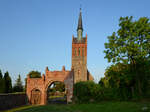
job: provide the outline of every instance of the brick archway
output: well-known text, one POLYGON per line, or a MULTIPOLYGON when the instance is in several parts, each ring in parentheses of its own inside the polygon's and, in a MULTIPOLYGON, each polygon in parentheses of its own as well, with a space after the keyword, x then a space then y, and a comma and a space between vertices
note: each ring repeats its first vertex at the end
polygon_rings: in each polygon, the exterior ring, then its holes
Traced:
MULTIPOLYGON (((62 97, 61 98, 63 98, 64 102, 66 102, 66 97, 65 96, 67 92, 66 91, 67 90, 67 84, 62 81, 50 81, 46 87, 45 89, 47 94, 46 94, 46 98, 47 98, 46 103, 49 104, 49 102, 51 102, 52 99, 48 97, 52 95, 52 96, 54 95, 55 96, 56 95, 57 96, 56 94, 58 94, 57 92, 55 95, 53 94, 53 95, 52 94, 50 94, 51 92, 49 90, 52 85, 52 84, 59 83, 59 84, 64 84, 65 87, 64 87, 64 91, 63 92, 60 92, 60 91, 56 91, 59 92, 59 95, 58 96, 61 96, 62 95, 62 97), (62 93, 64 94, 62 95, 62 93), (60 95, 61 94, 61 95, 60 95), (64 95, 64 96, 63 95, 64 95)), ((61 100, 60 102, 62 102, 61 100)), ((52 102, 54 102, 52 101, 52 102)), ((56 99, 55 100, 56 100, 56 99)))
POLYGON ((62 71, 50 71, 49 72, 48 67, 47 67, 45 71, 45 75, 44 73, 41 78, 30 78, 28 74, 27 79, 27 89, 26 94, 27 92, 28 99, 31 104, 36 104, 31 101, 34 99, 32 95, 32 91, 34 88, 38 88, 41 92, 41 99, 39 104, 43 105, 47 103, 47 89, 49 85, 53 82, 57 81, 59 82, 63 82, 65 85, 66 92, 67 94, 67 102, 71 102, 72 101, 73 91, 73 72, 72 70, 70 71, 65 70, 65 67, 63 67, 62 71))

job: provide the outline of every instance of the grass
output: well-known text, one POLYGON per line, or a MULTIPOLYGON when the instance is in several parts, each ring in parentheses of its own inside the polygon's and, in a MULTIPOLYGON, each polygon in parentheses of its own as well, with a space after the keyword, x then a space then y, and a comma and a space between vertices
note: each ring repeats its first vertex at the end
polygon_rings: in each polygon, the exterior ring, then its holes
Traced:
POLYGON ((14 109, 3 111, 6 112, 14 112, 27 109, 30 108, 37 107, 32 105, 27 105, 25 106, 18 107, 16 108, 12 108, 14 109))
POLYGON ((37 106, 33 106, 26 108, 21 108, 17 110, 11 110, 7 112, 150 112, 150 103, 148 102, 143 103, 141 102, 114 102, 110 101, 112 102, 102 102, 98 103, 82 104, 77 104, 61 105, 51 105, 37 106), (146 108, 144 107, 148 108, 146 110, 142 110, 142 108, 146 108))
POLYGON ((50 99, 60 98, 61 97, 65 97, 63 95, 61 96, 49 96, 50 99))

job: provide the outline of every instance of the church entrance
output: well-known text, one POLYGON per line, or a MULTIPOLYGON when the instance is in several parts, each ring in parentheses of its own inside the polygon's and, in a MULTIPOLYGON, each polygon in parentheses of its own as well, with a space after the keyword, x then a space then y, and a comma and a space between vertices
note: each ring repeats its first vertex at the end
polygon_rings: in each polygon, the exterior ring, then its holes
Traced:
POLYGON ((65 85, 63 82, 56 81, 54 82, 53 82, 48 86, 47 91, 47 103, 50 104, 66 104, 67 103, 67 99, 65 85))
POLYGON ((31 95, 31 104, 40 104, 41 102, 41 91, 37 89, 33 89, 35 90, 32 90, 31 95))

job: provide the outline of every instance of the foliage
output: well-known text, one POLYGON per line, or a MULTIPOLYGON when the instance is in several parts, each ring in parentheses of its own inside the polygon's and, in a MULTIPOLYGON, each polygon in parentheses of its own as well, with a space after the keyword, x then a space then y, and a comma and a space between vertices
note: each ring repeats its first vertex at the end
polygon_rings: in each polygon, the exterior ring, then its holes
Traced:
POLYGON ((13 88, 13 92, 23 92, 23 87, 21 79, 21 76, 19 74, 15 84, 13 88))
POLYGON ((4 78, 0 69, 0 93, 4 93, 5 91, 5 85, 4 78))
POLYGON ((105 48, 107 49, 103 52, 106 54, 105 58, 107 58, 109 62, 121 62, 128 63, 133 62, 138 59, 150 57, 150 23, 149 19, 145 17, 141 17, 139 20, 135 21, 133 21, 133 17, 132 16, 130 17, 121 17, 119 21, 119 27, 120 27, 118 31, 113 33, 111 36, 108 36, 108 43, 105 43, 105 48))
POLYGON ((107 68, 105 73, 105 77, 101 79, 102 80, 98 83, 102 86, 113 91, 112 95, 117 97, 117 99, 127 100, 135 98, 143 97, 148 95, 148 90, 150 89, 149 85, 150 75, 149 77, 150 71, 149 69, 150 65, 150 23, 149 18, 145 17, 141 17, 139 20, 133 21, 133 17, 132 16, 130 17, 121 17, 119 21, 119 28, 117 32, 115 32, 110 36, 108 36, 108 43, 105 43, 105 48, 107 49, 103 52, 107 55, 104 57, 108 59, 108 62, 112 62, 115 63, 108 68, 107 68))
POLYGON ((39 105, 35 106, 31 105, 33 106, 25 106, 10 110, 6 111, 7 112, 142 112, 142 109, 145 107, 147 107, 147 111, 145 112, 149 112, 150 110, 150 103, 148 102, 140 103, 142 102, 114 102, 111 101, 107 102, 94 103, 84 104, 79 104, 63 105, 47 105, 41 106, 39 105))
POLYGON ((24 81, 25 81, 24 92, 26 92, 27 86, 27 78, 25 78, 24 81))
POLYGON ((92 81, 88 81, 84 82, 78 82, 75 84, 74 85, 74 93, 73 91, 74 95, 74 98, 75 102, 80 102, 78 103, 87 102, 91 102, 100 100, 102 98, 102 94, 100 86, 92 81))
POLYGON ((61 82, 55 82, 54 85, 55 90, 57 91, 64 92, 65 90, 65 84, 61 82))
POLYGON ((5 93, 11 93, 12 91, 12 84, 11 77, 9 75, 8 71, 4 74, 5 86, 5 93))
POLYGON ((54 96, 58 93, 55 92, 58 92, 59 93, 58 97, 60 94, 61 97, 64 96, 65 92, 65 84, 62 82, 61 82, 55 81, 57 82, 53 82, 49 87, 47 91, 50 97, 54 96))
POLYGON ((41 78, 41 73, 37 71, 31 71, 31 73, 30 71, 28 75, 31 77, 29 78, 41 78))
MULTIPOLYGON (((149 83, 148 83, 150 79, 149 77, 150 71, 149 69, 150 65, 150 61, 144 61, 144 60, 141 62, 139 62, 135 65, 137 65, 137 69, 134 71, 132 71, 132 67, 131 64, 128 64, 118 63, 114 65, 112 65, 108 68, 107 68, 105 73, 105 77, 100 80, 99 82, 100 86, 105 88, 109 91, 110 89, 112 92, 111 97, 115 99, 122 100, 128 100, 138 98, 146 96, 148 96, 148 94, 149 86, 148 88, 149 83), (139 83, 138 81, 140 81, 140 86, 138 85, 139 83), (140 78, 137 78, 138 77, 140 78), (140 90, 142 91, 139 91, 140 90)), ((108 93, 104 91, 105 94, 104 95, 108 93)))

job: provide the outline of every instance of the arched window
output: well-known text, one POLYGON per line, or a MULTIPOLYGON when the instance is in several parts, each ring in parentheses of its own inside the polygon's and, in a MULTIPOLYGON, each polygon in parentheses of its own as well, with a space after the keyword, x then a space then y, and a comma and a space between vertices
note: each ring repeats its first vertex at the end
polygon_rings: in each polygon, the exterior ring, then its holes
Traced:
POLYGON ((78 70, 78 79, 80 75, 80 70, 78 70))
POLYGON ((76 57, 76 48, 74 48, 74 54, 76 57))
POLYGON ((84 56, 84 48, 82 48, 82 56, 84 56))
POLYGON ((80 46, 79 48, 79 57, 80 55, 80 46))

